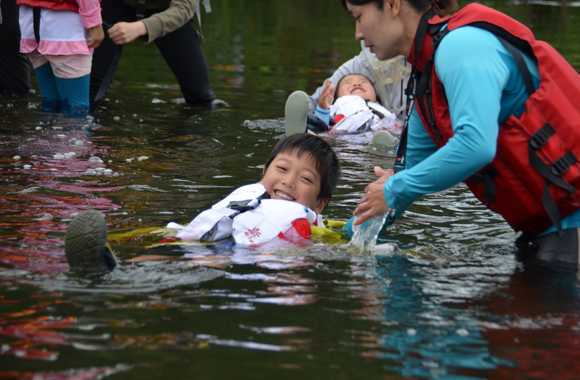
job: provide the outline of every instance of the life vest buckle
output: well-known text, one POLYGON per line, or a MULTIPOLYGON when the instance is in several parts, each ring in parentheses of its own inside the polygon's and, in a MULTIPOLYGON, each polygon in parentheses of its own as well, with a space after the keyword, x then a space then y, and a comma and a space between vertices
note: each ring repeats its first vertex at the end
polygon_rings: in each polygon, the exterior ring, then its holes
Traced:
POLYGON ((236 201, 231 201, 227 207, 233 210, 237 211, 241 213, 246 211, 255 209, 260 203, 260 200, 254 199, 248 199, 250 200, 236 201))
POLYGON ((444 30, 436 34, 433 38, 431 45, 432 46, 434 47, 438 45, 442 38, 448 34, 450 29, 446 28, 444 30))
POLYGON ((535 151, 545 145, 551 136, 555 131, 553 127, 547 122, 542 128, 535 132, 529 140, 530 145, 535 151))
POLYGON ((550 170, 555 176, 560 176, 566 172, 573 164, 577 162, 577 158, 572 151, 568 151, 565 155, 561 157, 552 163, 550 170))

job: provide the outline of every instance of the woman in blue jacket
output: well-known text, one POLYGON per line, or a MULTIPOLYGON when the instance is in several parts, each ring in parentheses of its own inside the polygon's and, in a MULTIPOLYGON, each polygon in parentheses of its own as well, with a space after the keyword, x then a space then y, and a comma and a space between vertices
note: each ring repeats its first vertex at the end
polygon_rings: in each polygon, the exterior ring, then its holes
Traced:
POLYGON ((380 178, 366 187, 364 196, 354 213, 357 225, 391 210, 391 221, 422 195, 444 190, 464 180, 475 195, 491 209, 500 213, 515 230, 524 232, 519 242, 529 242, 539 248, 537 255, 543 261, 559 261, 578 266, 579 259, 580 195, 576 188, 580 186, 580 165, 576 159, 580 136, 565 118, 559 118, 558 114, 574 117, 580 113, 579 107, 570 104, 566 112, 555 107, 544 93, 552 94, 564 87, 571 87, 566 94, 577 97, 580 92, 580 76, 548 45, 534 39, 529 29, 505 15, 479 4, 471 4, 458 12, 455 0, 340 0, 356 20, 356 38, 363 41, 379 59, 385 60, 400 54, 406 55, 415 68, 411 81, 415 102, 408 110, 406 139, 399 148, 397 165, 405 169, 396 173, 376 167, 375 172, 380 178))

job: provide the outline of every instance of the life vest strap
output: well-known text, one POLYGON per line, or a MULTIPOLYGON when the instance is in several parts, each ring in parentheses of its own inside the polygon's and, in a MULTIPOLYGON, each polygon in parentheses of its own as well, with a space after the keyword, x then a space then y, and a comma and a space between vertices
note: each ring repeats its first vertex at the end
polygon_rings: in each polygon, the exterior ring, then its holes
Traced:
POLYGON ((523 77, 527 92, 530 97, 535 91, 535 87, 533 81, 532 76, 522 54, 509 42, 499 35, 495 35, 497 39, 501 42, 512 55, 523 77))
POLYGON ((542 128, 535 132, 529 140, 530 147, 535 150, 539 149, 548 142, 549 138, 555 133, 555 130, 551 124, 546 123, 542 128))
POLYGON ((377 116, 381 119, 384 119, 385 117, 385 115, 379 111, 371 107, 369 107, 372 113, 377 116))
POLYGON ((554 129, 548 122, 544 127, 536 132, 529 140, 529 160, 532 166, 550 182, 573 194, 578 190, 560 177, 568 168, 578 160, 571 151, 556 160, 549 166, 540 158, 536 151, 545 144, 545 136, 551 136, 554 129), (544 141, 539 145, 538 141, 544 141))
MULTIPOLYGON (((433 81, 431 79, 432 76, 431 71, 434 64, 434 57, 435 49, 426 63, 420 79, 416 87, 416 92, 417 100, 420 110, 424 117, 434 137, 440 141, 444 141, 440 133, 435 120, 435 116, 432 99, 432 85, 433 81)), ((447 33, 439 33, 438 36, 440 35, 439 40, 447 33)))
POLYGON ((40 27, 40 15, 41 9, 38 7, 34 7, 33 10, 33 23, 34 35, 38 45, 40 42, 40 35, 39 31, 40 27))
POLYGON ((136 9, 136 19, 139 20, 145 18, 145 12, 146 0, 137 0, 136 9))
POLYGON ((566 172, 572 165, 578 161, 578 160, 572 151, 568 151, 565 155, 559 158, 553 162, 550 168, 551 172, 556 176, 560 176, 566 172))
MULTIPOLYGON (((411 74, 405 90, 405 95, 407 96, 406 105, 406 111, 405 118, 398 148, 397 149, 397 156, 394 165, 394 172, 396 173, 405 169, 405 164, 407 145, 408 125, 414 102, 417 84, 417 78, 419 74, 416 68, 417 64, 415 63, 412 68, 411 74)), ((420 52, 427 32, 432 32, 433 26, 429 26, 429 20, 436 15, 435 11, 431 7, 422 17, 418 26, 414 41, 415 53, 415 61, 419 59, 420 52)))
POLYGON ((228 204, 227 208, 237 211, 229 216, 232 219, 241 213, 254 209, 260 205, 262 199, 269 199, 270 195, 265 191, 262 195, 254 199, 245 200, 239 201, 232 201, 228 204))
POLYGON ((559 176, 563 175, 577 160, 576 156, 570 151, 556 160, 549 166, 540 158, 536 151, 543 146, 554 133, 554 128, 548 122, 542 128, 535 133, 529 140, 529 160, 532 167, 538 171, 545 179, 544 187, 542 195, 542 202, 546 212, 557 229, 559 234, 562 234, 561 217, 558 208, 549 190, 549 184, 553 184, 563 189, 568 191, 572 194, 576 193, 577 189, 559 176))
POLYGON ((483 170, 478 172, 470 177, 472 181, 476 184, 483 183, 484 187, 484 203, 495 203, 496 199, 495 195, 496 189, 496 182, 494 177, 500 173, 494 166, 490 165, 483 170))

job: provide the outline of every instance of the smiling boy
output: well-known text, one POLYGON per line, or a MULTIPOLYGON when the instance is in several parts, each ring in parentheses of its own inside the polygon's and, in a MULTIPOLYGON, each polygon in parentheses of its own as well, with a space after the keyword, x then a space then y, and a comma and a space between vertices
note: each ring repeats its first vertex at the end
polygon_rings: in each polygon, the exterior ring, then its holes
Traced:
POLYGON ((262 180, 258 183, 240 187, 225 198, 200 214, 186 227, 172 224, 167 227, 180 229, 176 236, 184 240, 216 241, 232 236, 238 245, 260 244, 270 240, 277 236, 283 238, 310 237, 310 225, 322 225, 320 214, 328 203, 340 177, 340 168, 337 157, 329 144, 319 137, 307 134, 298 134, 283 138, 274 148, 264 167, 262 180))
MULTIPOLYGON (((320 137, 309 134, 297 134, 284 138, 275 146, 265 165, 260 183, 243 186, 235 190, 224 199, 198 215, 186 226, 170 222, 167 227, 179 230, 176 236, 185 241, 215 241, 231 237, 240 245, 252 245, 265 243, 275 238, 290 240, 309 238, 311 233, 310 226, 323 226, 320 214, 329 202, 341 176, 339 161, 330 145, 320 137)), ((103 214, 94 210, 90 210, 75 217, 68 228, 65 240, 65 253, 70 266, 77 269, 113 269, 116 265, 116 260, 107 242, 106 223, 103 214)))

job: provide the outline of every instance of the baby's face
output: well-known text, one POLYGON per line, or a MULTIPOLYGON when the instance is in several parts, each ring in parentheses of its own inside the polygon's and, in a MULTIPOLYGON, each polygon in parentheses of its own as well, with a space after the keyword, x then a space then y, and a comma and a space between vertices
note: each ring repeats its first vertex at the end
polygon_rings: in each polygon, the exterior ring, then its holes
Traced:
POLYGON ((321 177, 316 167, 315 159, 306 152, 303 152, 299 158, 295 151, 290 152, 283 152, 277 155, 263 175, 261 182, 272 199, 286 200, 296 202, 308 207, 317 213, 320 213, 326 205, 325 199, 317 199, 320 192, 321 186, 321 177))
POLYGON ((372 84, 368 78, 363 75, 353 74, 345 76, 340 82, 340 86, 337 90, 337 98, 347 95, 357 95, 368 101, 377 102, 376 92, 372 84))

